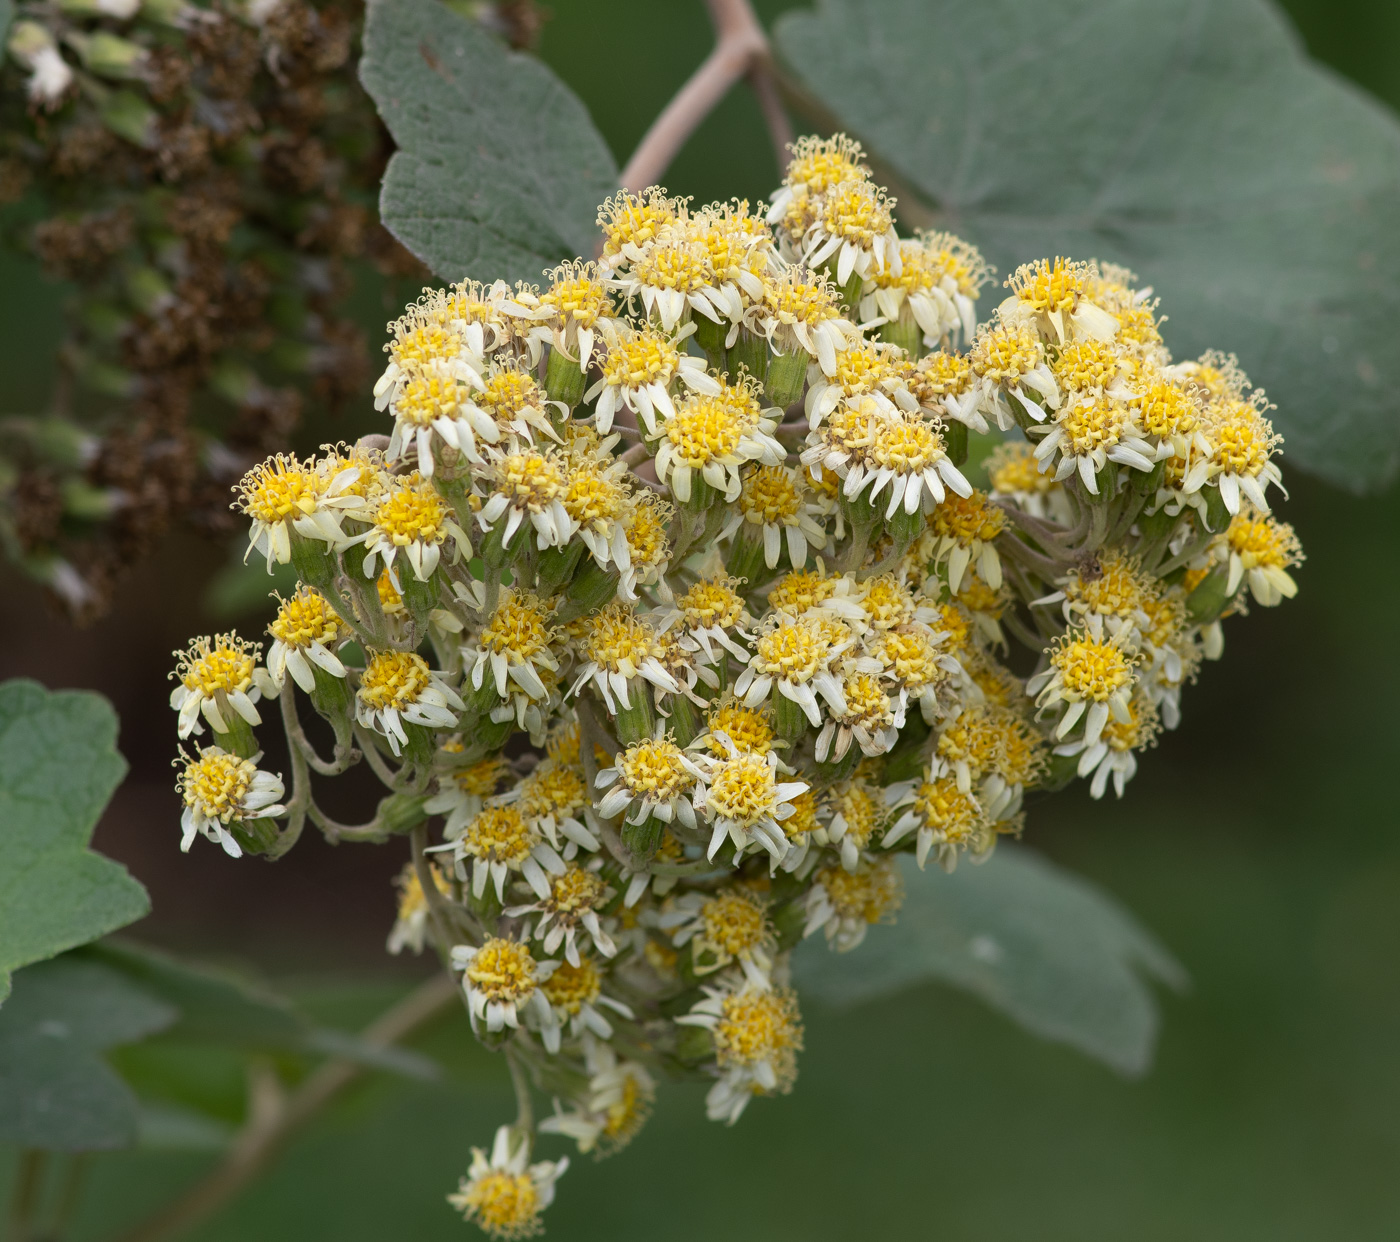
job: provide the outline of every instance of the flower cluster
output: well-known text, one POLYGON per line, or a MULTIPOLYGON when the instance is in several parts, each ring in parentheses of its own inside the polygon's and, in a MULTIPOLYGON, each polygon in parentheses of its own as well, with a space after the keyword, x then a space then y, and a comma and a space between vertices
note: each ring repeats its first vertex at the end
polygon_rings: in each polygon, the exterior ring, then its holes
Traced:
POLYGON ((295 564, 303 583, 272 622, 269 661, 232 634, 198 640, 182 658, 175 697, 182 737, 210 726, 213 745, 185 763, 186 845, 199 830, 241 852, 283 853, 309 819, 335 840, 408 836, 412 852, 390 948, 433 946, 459 980, 476 1037, 508 1058, 519 1092, 554 1095, 553 1113, 534 1127, 528 1111, 477 1154, 453 1203, 497 1238, 533 1233, 566 1161, 530 1163, 537 1130, 603 1156, 626 1144, 646 1119, 659 1073, 708 1079, 708 1115, 733 1124, 753 1099, 791 1090, 804 1037, 789 955, 805 937, 845 953, 897 914, 909 866, 985 859, 1001 836, 1022 832, 1024 794, 1086 778, 1094 796, 1125 789, 1141 751, 1180 720, 1182 686, 1222 650, 1221 617, 1292 595, 1298 541, 1268 510, 1279 481, 1267 403, 1224 356, 1174 364, 1159 333, 1155 304, 1121 269, 1055 258, 1019 268, 991 319, 978 327, 973 304, 989 272, 971 247, 943 234, 901 238, 855 142, 804 139, 765 218, 742 201, 698 209, 655 188, 602 206, 600 259, 561 266, 543 287, 467 284, 428 292, 394 325, 376 395, 390 433, 383 448, 332 446, 311 462, 280 456, 250 473, 238 494, 259 557, 295 564), (368 823, 338 825, 316 807, 309 778, 364 759, 389 789, 368 823), (258 698, 278 697, 291 748, 292 790, 257 768, 258 698), (318 756, 299 724, 299 689, 336 737, 332 758, 318 756))

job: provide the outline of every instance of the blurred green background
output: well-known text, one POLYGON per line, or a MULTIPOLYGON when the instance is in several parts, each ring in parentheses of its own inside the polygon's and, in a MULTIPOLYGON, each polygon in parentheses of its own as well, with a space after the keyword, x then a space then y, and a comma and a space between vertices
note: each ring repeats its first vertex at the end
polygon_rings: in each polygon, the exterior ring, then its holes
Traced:
MULTIPOLYGON (((627 1153, 602 1165, 577 1159, 546 1222, 554 1238, 811 1239, 933 1235, 958 1242, 1393 1240, 1400 1235, 1400 825, 1388 779, 1399 748, 1400 495, 1358 501, 1287 471, 1294 498, 1285 508, 1309 554, 1295 603, 1227 623, 1227 656, 1185 694, 1185 724, 1150 755, 1121 805, 1070 792, 1032 809, 1028 842, 1113 891, 1171 947, 1195 979, 1187 997, 1166 999, 1158 1063, 1143 1081, 1127 1082, 1070 1051, 1037 1042, 967 997, 933 986, 844 1015, 809 1006, 800 1081, 792 1097, 756 1103, 733 1132, 704 1121, 699 1088, 663 1088, 654 1119, 627 1153)), ((156 912, 134 932, 153 942, 257 963, 336 1022, 365 1020, 422 968, 382 956, 399 848, 303 846, 276 867, 177 850, 177 805, 168 780, 174 733, 164 701, 170 648, 226 619, 209 615, 204 595, 224 553, 179 536, 128 585, 115 616, 91 631, 74 631, 45 613, 37 590, 10 575, 0 579, 0 674, 101 689, 117 702, 133 773, 97 834, 97 847, 126 861, 151 889, 156 912)), ((511 1108, 503 1065, 475 1048, 463 1021, 452 1015, 418 1041, 451 1070, 447 1087, 368 1081, 295 1143, 280 1167, 197 1239, 382 1242, 465 1236, 442 1196, 511 1108)), ((587 102, 621 160, 711 40, 699 0, 555 0, 542 53, 587 102)), ((1400 5, 1379 0, 1293 0, 1287 6, 1312 52, 1392 106, 1400 106, 1400 5)), ((33 410, 43 401, 64 291, 44 285, 22 262, 0 265, 0 411, 33 410)), ((767 193, 777 176, 755 108, 741 89, 716 112, 674 166, 669 187, 704 198, 767 193)), ((144 1152, 94 1158, 73 1237, 104 1238, 205 1168, 210 1155, 144 1152)), ((348 436, 377 425, 368 400, 334 427, 311 429, 348 436)), ((240 1085, 214 1075, 202 1087, 237 1117, 240 1085)), ((387 311, 367 281, 358 297, 371 332, 387 311)), ((240 619, 250 635, 264 623, 257 613, 240 619)))

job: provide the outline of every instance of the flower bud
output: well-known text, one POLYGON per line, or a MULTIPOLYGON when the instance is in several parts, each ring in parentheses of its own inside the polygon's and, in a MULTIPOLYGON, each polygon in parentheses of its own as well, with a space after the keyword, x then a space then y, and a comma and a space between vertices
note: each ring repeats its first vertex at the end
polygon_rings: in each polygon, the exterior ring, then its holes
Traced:
POLYGON ((785 408, 801 397, 810 360, 805 352, 798 351, 793 353, 773 355, 768 363, 765 393, 768 401, 774 406, 785 408))
POLYGON ((559 347, 553 347, 548 358, 545 381, 546 394, 550 400, 561 402, 572 410, 582 398, 585 389, 586 377, 577 360, 569 358, 559 347))

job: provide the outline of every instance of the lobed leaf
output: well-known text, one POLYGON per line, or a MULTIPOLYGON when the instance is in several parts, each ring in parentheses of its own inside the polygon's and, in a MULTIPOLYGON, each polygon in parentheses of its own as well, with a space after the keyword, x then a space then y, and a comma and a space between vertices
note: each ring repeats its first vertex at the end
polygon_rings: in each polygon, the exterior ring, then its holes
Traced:
POLYGON ((97 1055, 104 1049, 140 1039, 175 1022, 177 1010, 99 962, 69 956, 29 967, 17 976, 13 993, 0 1012, 0 1141, 35 1148, 77 1151, 122 1147, 133 1141, 138 1133, 138 1105, 133 1092, 97 1055))
POLYGON ((578 99, 543 63, 526 54, 510 51, 483 27, 434 0, 370 0, 359 75, 399 147, 387 167, 379 207, 384 224, 411 251, 445 280, 476 279, 536 280, 544 269, 593 249, 597 205, 617 189, 618 173, 610 152, 578 99))
POLYGON ((0 685, 0 1001, 9 991, 10 971, 87 942, 142 917, 150 908, 145 888, 120 865, 87 849, 97 819, 127 768, 116 749, 117 719, 109 704, 99 695, 82 692, 49 692, 33 681, 15 680, 0 685))
POLYGON ((1156 1003, 1143 977, 1180 989, 1187 984, 1186 972, 1158 942, 1106 893, 1022 847, 1003 845, 984 865, 959 867, 951 876, 933 867, 921 874, 909 856, 901 857, 907 894, 894 927, 873 927, 864 943, 848 954, 834 954, 816 937, 794 956, 794 976, 800 988, 830 1004, 843 1007, 870 1001, 934 979, 968 990, 1039 1036, 1068 1044, 1127 1075, 1139 1075, 1150 1065, 1158 1022, 1156 1003))
POLYGON ((1392 348, 1400 294, 1400 128, 1391 112, 1307 57, 1285 18, 1263 0, 819 0, 813 11, 787 14, 776 26, 776 45, 799 85, 866 144, 877 164, 911 190, 934 205, 937 223, 974 241, 1003 274, 1040 255, 1095 257, 1128 265, 1162 297, 1168 343, 1181 359, 1213 347, 1236 353, 1253 379, 1269 389, 1291 464, 1355 490, 1384 484, 1400 466, 1400 426, 1393 395, 1400 381, 1400 355, 1392 348))

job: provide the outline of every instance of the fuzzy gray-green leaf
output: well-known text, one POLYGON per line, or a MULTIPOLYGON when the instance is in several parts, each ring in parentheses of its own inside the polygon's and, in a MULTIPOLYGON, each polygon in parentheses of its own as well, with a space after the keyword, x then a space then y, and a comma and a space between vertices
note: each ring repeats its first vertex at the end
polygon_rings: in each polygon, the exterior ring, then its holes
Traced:
POLYGON ((127 768, 116 748, 117 720, 109 704, 97 694, 74 692, 51 693, 30 680, 0 684, 0 1000, 8 992, 10 971, 87 942, 143 916, 150 907, 144 888, 120 865, 87 849, 96 821, 127 768))
POLYGON ((0 1010, 0 1141, 26 1147, 75 1151, 121 1147, 135 1140, 138 1126, 137 1101, 132 1092, 98 1055, 102 1050, 139 1039, 172 1023, 177 1011, 100 963, 66 957, 29 967, 17 975, 12 996, 0 1010))
POLYGON ((878 166, 935 207, 937 221, 979 245, 1003 274, 1035 256, 1061 254, 1126 263, 1162 297, 1167 343, 1183 359, 1211 347, 1230 351, 1278 404, 1274 423, 1286 437, 1285 468, 1304 469, 1356 490, 1389 481, 1400 462, 1400 353, 1394 349, 1400 304, 1400 126, 1387 110, 1306 57, 1282 16, 1261 0, 819 0, 814 12, 791 13, 777 25, 776 44, 799 84, 870 150, 878 166))
POLYGON ((542 270, 593 249, 597 205, 617 188, 618 175, 612 156, 578 99, 540 60, 509 50, 481 26, 433 0, 371 0, 360 76, 400 148, 388 165, 381 192, 381 218, 390 231, 443 279, 537 280, 542 270))
POLYGON ((1187 976, 1169 953, 1118 904, 1088 882, 1022 848, 1004 846, 983 866, 963 865, 949 876, 934 867, 921 874, 907 855, 901 859, 907 894, 894 927, 872 927, 864 943, 845 955, 830 952, 817 935, 795 957, 795 978, 801 989, 832 1004, 848 1007, 934 979, 971 991, 1039 1036, 1069 1044, 1128 1075, 1142 1073, 1150 1063, 1158 1022, 1156 1004, 1143 976, 1182 988, 1187 976))

